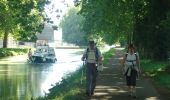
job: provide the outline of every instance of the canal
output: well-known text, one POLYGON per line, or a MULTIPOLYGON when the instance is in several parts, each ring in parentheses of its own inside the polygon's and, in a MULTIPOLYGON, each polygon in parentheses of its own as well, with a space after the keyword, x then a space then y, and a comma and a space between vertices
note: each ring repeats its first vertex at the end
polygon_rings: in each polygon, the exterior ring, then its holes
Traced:
POLYGON ((83 50, 79 49, 56 49, 56 53, 57 61, 56 63, 47 63, 35 64, 27 63, 27 56, 25 55, 13 57, 9 57, 1 59, 0 60, 0 100, 28 100, 32 97, 44 96, 45 94, 49 92, 48 89, 52 88, 56 83, 61 81, 63 76, 69 72, 73 72, 81 66, 82 64, 81 58, 83 50))

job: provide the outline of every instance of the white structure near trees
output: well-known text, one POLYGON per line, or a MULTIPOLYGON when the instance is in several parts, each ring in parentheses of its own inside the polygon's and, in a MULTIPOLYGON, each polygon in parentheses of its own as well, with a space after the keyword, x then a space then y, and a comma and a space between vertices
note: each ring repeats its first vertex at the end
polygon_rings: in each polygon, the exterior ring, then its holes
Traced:
POLYGON ((54 31, 52 26, 53 25, 49 23, 45 23, 44 26, 44 28, 41 33, 38 33, 37 36, 38 40, 45 40, 49 42, 50 44, 50 42, 54 42, 54 31))
POLYGON ((51 45, 55 46, 55 42, 54 38, 55 38, 54 34, 54 30, 52 24, 48 23, 45 23, 44 26, 44 28, 41 33, 38 33, 37 36, 38 40, 37 41, 37 45, 48 45, 46 44, 51 45))

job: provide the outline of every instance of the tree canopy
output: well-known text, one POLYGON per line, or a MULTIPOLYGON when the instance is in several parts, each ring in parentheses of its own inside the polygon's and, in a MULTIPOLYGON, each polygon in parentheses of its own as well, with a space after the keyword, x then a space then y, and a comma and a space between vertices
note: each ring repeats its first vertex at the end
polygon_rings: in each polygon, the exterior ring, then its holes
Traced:
POLYGON ((8 35, 11 34, 16 40, 27 41, 35 41, 36 39, 36 34, 37 32, 41 32, 45 18, 44 17, 43 12, 45 4, 47 4, 50 2, 47 0, 12 0, 14 1, 8 0, 1 0, 0 3, 0 10, 1 8, 0 17, 0 36, 3 37, 3 47, 7 47, 7 45, 8 35))
POLYGON ((112 44, 118 41, 121 42, 125 40, 127 44, 131 43, 134 43, 137 48, 141 53, 143 57, 151 58, 154 59, 163 60, 167 59, 170 45, 169 39, 170 31, 169 32, 170 27, 169 25, 170 1, 168 0, 75 0, 75 5, 81 8, 79 14, 83 16, 84 18, 83 29, 86 33, 91 34, 97 34, 102 37, 102 40, 109 44, 112 44))
POLYGON ((69 9, 67 13, 64 16, 61 22, 60 26, 62 27, 63 33, 63 41, 70 43, 72 43, 78 45, 84 45, 86 43, 85 39, 85 35, 86 35, 82 30, 81 32, 82 26, 83 18, 82 16, 77 14, 78 13, 78 9, 76 8, 73 8, 69 9))

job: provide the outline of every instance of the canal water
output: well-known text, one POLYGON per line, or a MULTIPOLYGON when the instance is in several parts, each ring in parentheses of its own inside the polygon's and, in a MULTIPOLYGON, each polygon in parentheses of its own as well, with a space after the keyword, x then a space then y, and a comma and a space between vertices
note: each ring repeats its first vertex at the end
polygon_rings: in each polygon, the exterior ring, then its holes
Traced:
POLYGON ((34 97, 43 96, 50 91, 47 90, 51 88, 56 84, 56 83, 61 81, 63 76, 70 72, 73 72, 77 70, 82 64, 81 58, 83 50, 77 49, 56 49, 56 53, 57 61, 56 63, 47 63, 35 64, 27 63, 27 56, 25 55, 14 57, 9 57, 1 59, 0 60, 0 100, 30 100, 31 97, 36 98, 34 97))

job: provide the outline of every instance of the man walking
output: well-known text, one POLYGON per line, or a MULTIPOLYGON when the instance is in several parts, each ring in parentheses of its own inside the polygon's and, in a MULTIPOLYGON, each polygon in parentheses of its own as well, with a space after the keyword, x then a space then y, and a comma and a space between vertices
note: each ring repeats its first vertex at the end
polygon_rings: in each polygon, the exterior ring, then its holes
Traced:
POLYGON ((85 51, 82 58, 82 61, 86 61, 86 93, 89 97, 90 96, 94 94, 94 90, 96 85, 97 69, 97 65, 100 64, 102 64, 102 55, 100 51, 96 46, 94 41, 89 41, 89 46, 85 51))

